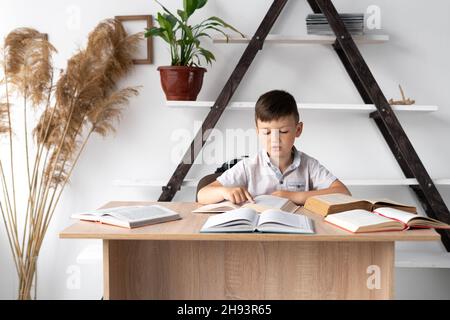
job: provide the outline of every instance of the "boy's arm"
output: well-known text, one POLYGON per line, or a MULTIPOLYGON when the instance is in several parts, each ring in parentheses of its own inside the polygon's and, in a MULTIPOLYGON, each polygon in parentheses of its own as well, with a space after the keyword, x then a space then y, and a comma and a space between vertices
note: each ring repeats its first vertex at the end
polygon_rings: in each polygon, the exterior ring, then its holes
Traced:
POLYGON ((301 192, 286 191, 280 190, 281 191, 276 191, 271 195, 287 198, 299 205, 304 205, 307 198, 312 196, 326 194, 337 193, 341 193, 346 194, 351 196, 350 192, 344 184, 340 180, 336 180, 327 188, 318 190, 301 192))
POLYGON ((244 202, 248 200, 253 202, 253 198, 245 187, 225 187, 217 180, 202 188, 197 194, 198 202, 202 204, 207 204, 216 203, 224 200, 228 200, 233 203, 238 204, 244 202))

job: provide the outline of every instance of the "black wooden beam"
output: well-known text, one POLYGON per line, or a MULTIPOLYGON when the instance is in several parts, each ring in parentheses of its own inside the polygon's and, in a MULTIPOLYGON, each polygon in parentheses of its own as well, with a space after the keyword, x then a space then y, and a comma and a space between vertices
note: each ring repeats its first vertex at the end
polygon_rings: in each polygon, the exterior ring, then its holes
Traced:
MULTIPOLYGON (((387 142, 391 141, 391 148, 397 160, 400 158, 399 164, 404 172, 410 174, 416 178, 419 184, 421 192, 418 198, 422 201, 428 215, 433 218, 440 220, 446 223, 450 223, 450 213, 427 171, 423 165, 415 150, 370 70, 360 53, 353 39, 340 18, 338 13, 330 0, 308 0, 314 12, 322 12, 327 19, 329 24, 336 36, 335 49, 363 99, 366 103, 371 102, 376 106, 377 110, 374 114, 374 120, 378 119, 379 123, 385 132, 385 138, 387 142)), ((448 251, 450 251, 450 232, 446 231, 440 232, 443 243, 448 251)), ((413 188, 413 190, 418 190, 418 188, 413 188)))
MULTIPOLYGON (((394 139, 389 135, 388 130, 381 119, 377 111, 370 114, 370 116, 375 122, 387 143, 391 151, 398 163, 404 174, 406 178, 414 178, 414 175, 406 161, 402 156, 401 152, 398 145, 394 139)), ((415 193, 427 216, 435 219, 439 219, 433 210, 433 206, 423 191, 420 185, 410 185, 410 189, 415 193)), ((441 236, 441 240, 447 250, 450 251, 450 230, 443 230, 435 229, 441 236)))
POLYGON ((174 172, 167 185, 163 187, 163 191, 158 201, 171 201, 180 188, 183 181, 190 169, 198 154, 208 138, 212 128, 214 128, 231 99, 235 91, 243 78, 258 52, 262 47, 266 37, 286 4, 288 0, 274 0, 272 4, 253 37, 247 47, 238 63, 218 97, 209 113, 203 122, 202 126, 194 138, 189 148, 174 172))

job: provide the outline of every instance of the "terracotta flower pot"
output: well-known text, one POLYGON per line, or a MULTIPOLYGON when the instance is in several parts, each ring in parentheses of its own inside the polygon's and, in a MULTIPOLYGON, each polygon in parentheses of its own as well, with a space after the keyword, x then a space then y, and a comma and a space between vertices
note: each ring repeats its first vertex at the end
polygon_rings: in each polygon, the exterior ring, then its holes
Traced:
POLYGON ((178 100, 195 101, 202 86, 204 73, 207 72, 205 68, 198 67, 176 66, 161 66, 156 70, 160 71, 161 83, 163 89, 167 100, 178 100))

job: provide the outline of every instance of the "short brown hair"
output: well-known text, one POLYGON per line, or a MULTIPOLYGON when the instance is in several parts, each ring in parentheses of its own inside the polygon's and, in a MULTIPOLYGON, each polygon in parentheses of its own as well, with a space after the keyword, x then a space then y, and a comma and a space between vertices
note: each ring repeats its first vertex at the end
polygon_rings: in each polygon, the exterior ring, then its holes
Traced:
POLYGON ((279 90, 274 90, 266 93, 260 96, 256 103, 255 110, 255 121, 259 120, 265 122, 269 122, 273 120, 277 120, 284 117, 289 116, 293 116, 297 124, 299 121, 299 115, 296 101, 292 95, 285 91, 279 90))

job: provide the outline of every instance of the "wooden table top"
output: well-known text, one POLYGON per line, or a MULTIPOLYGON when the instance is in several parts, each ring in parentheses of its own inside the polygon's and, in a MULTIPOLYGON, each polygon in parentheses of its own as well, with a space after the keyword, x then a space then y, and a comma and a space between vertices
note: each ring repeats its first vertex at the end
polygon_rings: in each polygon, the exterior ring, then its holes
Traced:
POLYGON ((60 238, 71 239, 94 239, 117 240, 172 240, 241 241, 371 241, 435 241, 440 240, 439 234, 433 229, 364 233, 355 234, 338 228, 323 221, 323 217, 306 210, 302 206, 295 213, 307 215, 314 220, 315 234, 281 234, 259 233, 198 233, 210 214, 192 213, 191 211, 201 206, 199 203, 185 202, 122 202, 114 201, 107 204, 101 208, 106 208, 120 206, 145 205, 158 204, 164 206, 180 213, 182 219, 133 229, 122 228, 94 222, 78 221, 64 230, 59 234, 60 238))

